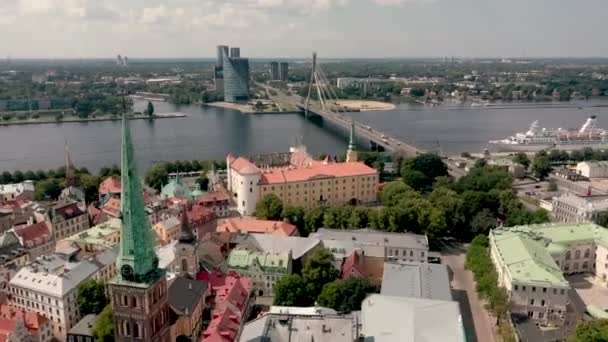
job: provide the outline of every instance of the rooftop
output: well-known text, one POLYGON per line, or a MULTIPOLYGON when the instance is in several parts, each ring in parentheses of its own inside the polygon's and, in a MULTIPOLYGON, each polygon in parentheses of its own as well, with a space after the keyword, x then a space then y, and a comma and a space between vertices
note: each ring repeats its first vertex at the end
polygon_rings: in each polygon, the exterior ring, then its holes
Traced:
POLYGON ((93 314, 88 314, 81 319, 78 323, 69 330, 69 334, 76 335, 89 336, 93 336, 92 330, 96 320, 97 315, 93 314))
POLYGON ((260 182, 262 184, 278 184, 294 182, 300 182, 317 179, 340 177, 350 177, 368 175, 376 175, 377 171, 361 162, 347 162, 343 163, 317 163, 297 168, 291 166, 287 167, 273 168, 267 170, 263 170, 260 182))
POLYGON ((608 168, 608 161, 584 161, 578 163, 577 166, 578 167, 582 165, 587 165, 593 167, 597 167, 608 168))
POLYGON ((219 223, 216 230, 218 232, 252 233, 263 234, 273 234, 285 236, 292 236, 298 233, 297 228, 293 225, 283 221, 279 221, 261 220, 249 218, 228 218, 219 223))
POLYGON ((298 259, 317 246, 321 244, 320 240, 313 238, 306 238, 295 236, 287 236, 267 234, 240 234, 234 236, 231 242, 235 242, 239 244, 250 244, 256 249, 262 252, 283 252, 287 253, 291 252, 293 259, 298 259))
POLYGON ((28 225, 17 227, 14 228, 14 231, 23 246, 29 248, 35 247, 42 244, 47 242, 51 237, 50 229, 46 221, 40 222, 28 225))
MULTIPOLYGON (((328 314, 322 313, 314 315, 284 314, 268 313, 261 317, 247 323, 244 326, 239 339, 240 342, 261 341, 303 341, 326 342, 352 342, 357 340, 357 323, 353 316, 345 316, 328 314)), ((294 308, 297 309, 307 309, 305 308, 294 308)))
POLYGON ((453 342, 465 342, 464 330, 458 302, 452 301, 444 301, 416 298, 389 296, 377 294, 372 294, 363 301, 361 318, 362 332, 366 337, 365 341, 384 342, 428 342, 432 341, 453 342))
POLYGON ((508 268, 514 281, 525 283, 548 284, 558 287, 570 287, 565 279, 560 268, 555 262, 553 256, 558 256, 566 252, 571 244, 589 243, 608 247, 608 229, 604 228, 592 223, 582 223, 576 224, 568 223, 531 225, 526 226, 504 227, 491 231, 490 237, 494 242, 503 261, 508 268))
POLYGON ((310 235, 323 241, 328 240, 348 240, 357 242, 363 244, 385 246, 397 246, 407 248, 424 249, 428 249, 428 241, 426 236, 410 233, 395 233, 380 231, 369 229, 362 229, 344 230, 322 228, 310 235))
POLYGON ((112 218, 107 221, 92 227, 86 230, 66 238, 68 240, 89 245, 98 245, 108 247, 112 247, 118 244, 108 240, 108 237, 120 233, 122 226, 120 219, 112 218))
POLYGON ((53 254, 48 256, 42 256, 38 258, 32 263, 24 267, 9 281, 9 285, 29 289, 35 292, 46 294, 53 297, 62 297, 78 287, 81 282, 91 277, 99 269, 96 265, 89 261, 85 260, 74 263, 68 262, 53 254))
POLYGON ((580 210, 588 212, 603 211, 608 210, 608 196, 587 196, 585 197, 577 195, 573 193, 566 193, 561 196, 553 198, 554 200, 565 203, 569 205, 573 206, 580 210))
POLYGON ((285 252, 258 252, 243 250, 233 250, 230 254, 226 265, 230 268, 249 268, 256 262, 261 269, 278 269, 286 272, 289 267, 290 258, 290 254, 285 252))
POLYGON ((204 294, 207 288, 207 283, 184 277, 178 277, 172 282, 168 292, 168 303, 175 312, 180 315, 189 315, 193 313, 197 305, 202 298, 204 300, 204 294))
POLYGON ((30 191, 32 192, 35 190, 33 181, 29 180, 20 183, 10 184, 6 184, 0 185, 0 194, 7 194, 5 195, 12 194, 18 194, 22 193, 26 191, 30 191))
POLYGON ((451 293, 449 277, 446 266, 441 264, 417 263, 405 263, 385 262, 381 291, 382 295, 392 296, 422 298, 429 299, 449 301, 453 300, 451 293))
POLYGON ((74 202, 58 202, 53 208, 52 212, 54 216, 60 216, 64 220, 68 220, 78 216, 86 214, 78 207, 78 203, 74 202))
POLYGON ((102 195, 110 193, 111 194, 120 194, 121 192, 121 181, 120 177, 116 176, 112 176, 107 178, 100 184, 99 189, 99 194, 102 195))

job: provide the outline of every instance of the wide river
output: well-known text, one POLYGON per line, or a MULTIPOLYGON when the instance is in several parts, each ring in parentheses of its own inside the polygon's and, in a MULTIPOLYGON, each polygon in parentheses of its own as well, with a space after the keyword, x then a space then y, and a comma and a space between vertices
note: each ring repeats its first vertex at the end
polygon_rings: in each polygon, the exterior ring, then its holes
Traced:
MULTIPOLYGON (((139 167, 141 173, 159 160, 223 159, 229 151, 236 155, 251 155, 261 153, 286 151, 297 141, 302 141, 313 155, 324 153, 335 154, 344 153, 347 145, 345 138, 336 136, 296 114, 258 115, 244 114, 231 110, 197 106, 177 106, 167 103, 155 103, 156 112, 180 112, 188 114, 186 118, 162 119, 150 122, 146 120, 135 120, 131 124, 139 167)), ((579 127, 590 114, 598 115, 599 127, 608 128, 608 107, 593 107, 593 105, 608 105, 608 101, 593 100, 574 104, 569 102, 570 108, 560 108, 564 103, 547 104, 550 108, 528 105, 512 105, 507 109, 487 107, 454 106, 432 107, 402 105, 395 110, 353 113, 354 117, 370 126, 422 148, 438 150, 445 154, 457 154, 464 151, 479 152, 488 147, 487 141, 509 136, 519 131, 525 131, 533 120, 539 120, 541 126, 570 128, 579 127)), ((28 125, 0 127, 0 171, 49 169, 63 165, 64 141, 68 142, 74 164, 80 167, 84 166, 94 171, 105 165, 118 164, 120 160, 120 121, 28 125)), ((143 110, 146 102, 136 102, 136 109, 143 110)))

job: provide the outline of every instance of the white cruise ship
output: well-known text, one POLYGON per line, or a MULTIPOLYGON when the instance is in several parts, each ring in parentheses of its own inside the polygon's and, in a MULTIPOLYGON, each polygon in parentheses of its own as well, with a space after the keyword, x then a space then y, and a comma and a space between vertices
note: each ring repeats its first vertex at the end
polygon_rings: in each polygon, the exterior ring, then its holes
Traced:
POLYGON ((498 151, 538 151, 546 149, 577 150, 588 147, 596 149, 608 149, 608 132, 607 130, 596 127, 597 121, 595 116, 590 116, 579 130, 553 129, 540 128, 538 121, 534 121, 527 132, 520 132, 513 136, 502 140, 489 141, 498 151))

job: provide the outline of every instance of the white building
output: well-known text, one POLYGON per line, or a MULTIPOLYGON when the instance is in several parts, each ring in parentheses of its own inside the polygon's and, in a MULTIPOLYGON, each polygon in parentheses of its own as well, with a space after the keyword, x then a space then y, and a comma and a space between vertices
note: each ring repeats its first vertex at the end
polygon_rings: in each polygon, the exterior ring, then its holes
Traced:
POLYGON ((427 262, 429 247, 427 236, 409 233, 394 233, 365 229, 342 230, 338 229, 329 229, 323 228, 310 235, 311 238, 319 239, 326 248, 330 249, 336 260, 350 254, 354 248, 361 248, 365 250, 369 247, 376 249, 383 249, 382 253, 386 261, 423 262, 427 262))
POLYGON ((585 161, 577 164, 576 169, 577 173, 585 177, 590 178, 608 178, 608 161, 585 161))
POLYGON ((9 282, 8 289, 10 296, 10 304, 20 308, 38 313, 48 318, 51 322, 51 326, 54 337, 60 340, 65 340, 67 332, 82 318, 77 305, 77 289, 82 282, 92 278, 96 275, 98 268, 95 264, 86 260, 74 263, 66 261, 57 255, 40 256, 36 261, 21 269, 9 282))
POLYGON ((29 180, 20 183, 0 185, 0 201, 19 200, 33 200, 34 192, 35 190, 33 181, 29 180))
POLYGON ((510 227, 496 229, 490 232, 490 255, 498 275, 498 285, 506 289, 510 299, 512 312, 522 314, 545 323, 553 323, 560 324, 564 322, 570 285, 564 276, 579 273, 590 273, 595 275, 598 282, 606 285, 608 278, 608 229, 592 224, 561 223, 510 227))
POLYGON ((574 223, 583 222, 594 221, 601 212, 608 210, 608 196, 592 196, 584 197, 571 193, 567 193, 561 196, 553 198, 551 212, 556 222, 570 222, 574 223))

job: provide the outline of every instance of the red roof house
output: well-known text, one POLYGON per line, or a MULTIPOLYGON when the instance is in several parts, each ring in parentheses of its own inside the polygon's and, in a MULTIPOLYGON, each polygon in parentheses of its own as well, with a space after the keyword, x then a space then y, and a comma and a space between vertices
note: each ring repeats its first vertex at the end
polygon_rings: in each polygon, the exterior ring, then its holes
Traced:
POLYGON ((282 221, 261 220, 248 218, 228 218, 219 223, 216 232, 248 233, 261 234, 273 234, 283 236, 294 236, 298 235, 298 231, 295 225, 282 221))

